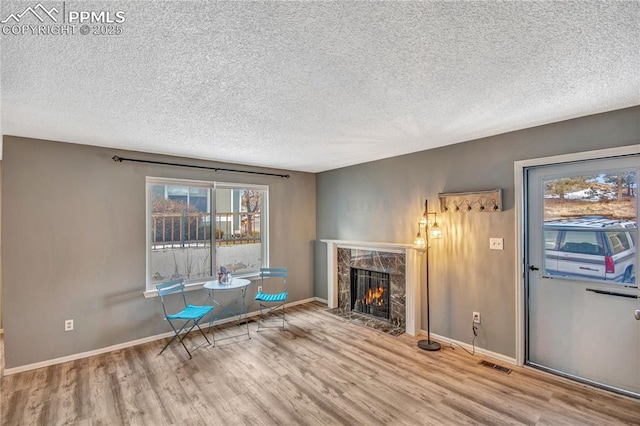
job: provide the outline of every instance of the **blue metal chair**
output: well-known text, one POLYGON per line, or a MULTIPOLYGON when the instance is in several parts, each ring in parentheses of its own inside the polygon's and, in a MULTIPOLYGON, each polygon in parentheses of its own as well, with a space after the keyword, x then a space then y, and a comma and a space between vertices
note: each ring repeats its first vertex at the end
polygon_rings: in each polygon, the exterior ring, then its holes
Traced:
MULTIPOLYGON (((260 317, 258 323, 258 331, 260 331, 260 326, 261 322, 265 322, 266 317, 273 312, 282 307, 281 316, 282 314, 282 329, 284 332, 285 322, 285 305, 288 294, 286 285, 288 273, 287 267, 274 267, 270 268, 260 268, 260 274, 262 290, 257 293, 254 300, 258 301, 260 310, 260 317), (266 292, 265 278, 282 278, 282 283, 279 292, 266 292)), ((268 285, 273 289, 275 285, 273 282, 268 285)), ((268 327, 263 325, 263 328, 274 328, 268 327)))
POLYGON ((211 344, 205 334, 199 326, 199 322, 215 308, 212 306, 203 306, 187 305, 184 289, 184 281, 182 278, 158 284, 156 286, 162 305, 165 318, 169 323, 175 334, 169 342, 164 347, 159 354, 162 354, 167 347, 177 338, 187 352, 191 360, 192 355, 184 343, 184 339, 196 326, 209 345, 211 344), (165 303, 165 296, 176 293, 180 293, 182 297, 184 305, 184 309, 177 313, 169 314, 165 303), (183 320, 184 323, 178 330, 174 323, 177 320, 183 320), (191 325, 183 336, 179 335, 191 325))

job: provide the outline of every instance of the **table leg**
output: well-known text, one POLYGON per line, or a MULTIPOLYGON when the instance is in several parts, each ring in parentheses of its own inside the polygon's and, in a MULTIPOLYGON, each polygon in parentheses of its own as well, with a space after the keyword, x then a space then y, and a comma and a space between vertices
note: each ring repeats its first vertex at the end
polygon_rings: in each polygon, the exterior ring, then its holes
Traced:
POLYGON ((241 313, 240 318, 241 316, 241 319, 244 314, 245 326, 246 324, 247 335, 250 340, 250 336, 248 324, 248 319, 246 313, 246 306, 245 299, 247 286, 246 286, 242 288, 242 296, 241 294, 242 300, 241 313))
MULTIPOLYGON (((230 312, 233 316, 237 315, 237 326, 241 326, 241 322, 244 318, 246 330, 246 334, 249 339, 251 339, 246 312, 246 292, 247 286, 241 288, 241 310, 237 314, 233 312, 233 307, 237 305, 238 298, 234 299, 233 305, 224 306, 215 300, 214 289, 209 289, 209 296, 213 306, 221 310, 220 314, 224 315, 230 312)), ((212 312, 212 315, 209 328, 210 328, 213 340, 213 346, 215 347, 216 340, 215 337, 213 323, 216 317, 212 312)), ((226 337, 217 340, 223 340, 244 335, 244 333, 238 335, 226 337)))

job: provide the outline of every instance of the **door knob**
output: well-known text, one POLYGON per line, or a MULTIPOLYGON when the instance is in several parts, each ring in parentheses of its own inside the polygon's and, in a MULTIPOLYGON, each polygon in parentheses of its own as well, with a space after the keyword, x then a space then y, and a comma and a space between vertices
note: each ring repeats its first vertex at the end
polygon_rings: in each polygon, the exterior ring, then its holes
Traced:
POLYGON ((640 320, 640 310, 635 310, 635 311, 634 315, 636 320, 640 320))
POLYGON ((533 265, 529 266, 529 269, 532 271, 538 271, 539 269, 539 268, 533 265))

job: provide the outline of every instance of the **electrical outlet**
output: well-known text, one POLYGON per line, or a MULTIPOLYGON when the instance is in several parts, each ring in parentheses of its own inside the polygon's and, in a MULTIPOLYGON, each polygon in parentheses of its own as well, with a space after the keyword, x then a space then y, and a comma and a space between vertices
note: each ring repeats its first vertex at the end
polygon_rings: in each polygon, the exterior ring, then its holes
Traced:
POLYGON ((262 292, 263 287, 262 286, 258 286, 257 288, 258 292, 262 292))
POLYGON ((64 321, 64 330, 67 331, 72 331, 74 328, 74 321, 73 319, 69 319, 64 321))
POLYGON ((480 324, 481 320, 480 319, 480 313, 478 312, 473 312, 473 322, 477 324, 480 324))
POLYGON ((504 242, 503 238, 490 238, 490 249, 493 250, 503 250, 503 242, 504 242))

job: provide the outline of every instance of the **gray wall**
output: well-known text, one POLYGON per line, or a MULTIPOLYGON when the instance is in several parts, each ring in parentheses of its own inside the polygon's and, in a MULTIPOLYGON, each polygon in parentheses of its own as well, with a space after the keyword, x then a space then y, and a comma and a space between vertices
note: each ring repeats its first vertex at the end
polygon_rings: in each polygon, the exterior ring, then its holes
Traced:
MULTIPOLYGON (((317 239, 344 239, 401 243, 412 243, 425 198, 429 199, 431 211, 439 211, 438 193, 503 189, 503 211, 498 213, 437 213, 445 238, 432 242, 430 257, 431 332, 470 344, 472 311, 479 311, 483 317, 477 345, 486 349, 515 358, 516 317, 515 312, 515 255, 516 221, 514 205, 514 161, 635 144, 640 141, 640 107, 627 109, 553 124, 322 173, 317 176, 317 239), (489 237, 504 237, 504 251, 489 251, 489 237)), ((326 246, 316 241, 316 296, 326 299, 326 246)), ((422 319, 422 328, 426 330, 426 318, 422 319)))
MULTIPOLYGON (((1 205, 2 205, 1 200, 1 183, 2 181, 1 176, 2 172, 1 167, 2 167, 2 163, 0 160, 0 272, 2 269, 2 263, 1 240, 2 230, 1 223, 1 219, 2 213, 1 215, 2 210, 1 205)), ((0 329, 2 329, 3 328, 2 323, 2 278, 0 273, 0 329)), ((0 148, 2 146, 1 142, 0 144, 0 148)))
MULTIPOLYGON (((290 172, 292 178, 286 179, 132 163, 116 163, 110 159, 114 155, 163 161, 217 165, 200 161, 86 146, 5 136, 2 175, 2 249, 3 317, 6 367, 10 368, 97 349, 154 335, 168 331, 157 297, 145 299, 142 294, 145 289, 145 177, 150 176, 262 184, 270 186, 270 263, 275 266, 290 267, 289 289, 291 302, 314 296, 314 249, 316 217, 316 180, 313 174, 290 172), (64 319, 75 319, 75 331, 64 332, 64 319)), ((191 302, 206 301, 206 294, 201 290, 188 293, 191 302)), ((244 166, 234 166, 244 170, 259 170, 244 166)))

